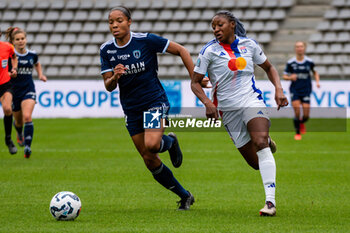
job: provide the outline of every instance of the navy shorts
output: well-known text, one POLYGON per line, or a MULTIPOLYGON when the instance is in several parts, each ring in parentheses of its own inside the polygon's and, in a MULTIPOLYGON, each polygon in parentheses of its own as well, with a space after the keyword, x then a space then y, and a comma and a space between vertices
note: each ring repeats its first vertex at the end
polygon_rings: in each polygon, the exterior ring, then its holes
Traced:
POLYGON ((298 100, 299 100, 303 103, 311 104, 310 103, 310 95, 300 95, 295 93, 291 93, 291 98, 292 102, 298 100))
POLYGON ((5 92, 9 92, 13 94, 12 86, 11 82, 7 82, 5 83, 0 85, 0 97, 2 97, 3 96, 5 92))
POLYGON ((34 99, 32 100, 36 101, 36 93, 34 88, 29 88, 24 91, 14 91, 13 100, 13 104, 12 108, 14 112, 20 111, 21 109, 21 102, 27 99, 34 99))
POLYGON ((159 110, 162 119, 167 119, 168 113, 169 113, 170 105, 167 99, 163 100, 160 100, 155 102, 151 104, 147 107, 141 110, 139 110, 125 111, 125 117, 126 127, 131 137, 140 133, 142 133, 145 131, 144 126, 144 112, 147 111, 155 111, 159 110))

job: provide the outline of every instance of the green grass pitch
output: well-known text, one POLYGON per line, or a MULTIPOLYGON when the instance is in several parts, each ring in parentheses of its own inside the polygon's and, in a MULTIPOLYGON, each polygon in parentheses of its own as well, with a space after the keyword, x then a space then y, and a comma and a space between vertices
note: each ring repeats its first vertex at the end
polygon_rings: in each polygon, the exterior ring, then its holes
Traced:
MULTIPOLYGON (((196 201, 190 211, 176 211, 178 197, 155 182, 153 178, 144 165, 125 129, 123 119, 34 119, 35 133, 32 148, 33 153, 29 160, 23 158, 23 148, 15 155, 10 155, 2 141, 0 148, 0 232, 36 232, 151 232, 295 232, 350 232, 350 121, 347 121, 347 132, 327 133, 307 133, 301 141, 294 141, 292 132, 270 133, 279 146, 275 156, 277 167, 277 216, 272 218, 258 216, 258 211, 264 204, 264 192, 259 172, 250 168, 235 148, 228 135, 224 132, 209 133, 179 132, 178 137, 184 153, 183 165, 179 169, 172 168, 168 153, 161 154, 162 161, 168 165, 181 183, 194 194, 196 201), (60 191, 72 191, 82 199, 82 213, 74 222, 60 222, 53 219, 49 211, 49 204, 53 195, 60 191)), ((0 126, 0 137, 4 133, 0 126)))

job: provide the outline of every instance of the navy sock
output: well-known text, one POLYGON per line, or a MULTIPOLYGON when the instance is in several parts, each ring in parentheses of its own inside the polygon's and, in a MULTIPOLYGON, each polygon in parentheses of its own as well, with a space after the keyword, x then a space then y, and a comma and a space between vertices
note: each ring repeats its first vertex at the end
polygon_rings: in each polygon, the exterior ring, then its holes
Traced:
POLYGON ((19 127, 18 127, 15 125, 14 125, 16 130, 19 135, 21 135, 23 131, 23 126, 19 127))
POLYGON ((12 114, 8 116, 5 115, 3 121, 4 121, 4 125, 6 140, 7 141, 11 139, 12 126, 13 118, 12 114))
POLYGON ((294 125, 296 132, 296 134, 300 134, 300 120, 296 118, 294 118, 294 125))
POLYGON ((188 190, 187 192, 176 179, 170 169, 162 163, 159 167, 151 171, 154 178, 156 180, 163 186, 168 189, 169 189, 176 194, 181 198, 185 198, 189 196, 188 190))
POLYGON ((33 122, 28 122, 24 124, 24 132, 25 146, 27 146, 31 147, 31 144, 32 142, 34 129, 33 122))
POLYGON ((303 117, 301 121, 301 123, 304 123, 308 121, 309 117, 303 117))
POLYGON ((159 153, 165 152, 166 151, 170 149, 174 141, 174 139, 173 138, 169 136, 163 135, 162 138, 160 146, 159 153))

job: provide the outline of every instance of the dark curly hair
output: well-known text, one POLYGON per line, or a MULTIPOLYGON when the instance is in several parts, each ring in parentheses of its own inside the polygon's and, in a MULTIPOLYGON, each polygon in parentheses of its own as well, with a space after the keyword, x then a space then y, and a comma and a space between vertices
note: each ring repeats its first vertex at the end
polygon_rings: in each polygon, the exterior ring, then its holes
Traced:
POLYGON ((227 10, 220 10, 212 17, 214 18, 216 16, 222 16, 224 17, 231 22, 235 22, 235 33, 237 36, 246 37, 246 31, 243 24, 242 24, 240 20, 233 15, 233 13, 227 10))

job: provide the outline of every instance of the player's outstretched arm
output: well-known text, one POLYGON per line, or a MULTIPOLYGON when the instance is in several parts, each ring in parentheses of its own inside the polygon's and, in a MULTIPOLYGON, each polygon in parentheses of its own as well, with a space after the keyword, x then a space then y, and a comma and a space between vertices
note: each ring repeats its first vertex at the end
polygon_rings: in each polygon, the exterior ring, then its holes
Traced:
POLYGON ((167 49, 167 52, 174 55, 180 56, 185 66, 189 73, 190 77, 192 77, 194 68, 194 65, 190 54, 186 48, 179 44, 175 42, 170 41, 169 45, 167 49))
POLYGON ((268 76, 269 79, 275 87, 275 100, 279 111, 280 107, 288 106, 288 101, 286 97, 283 92, 283 90, 278 73, 274 66, 266 59, 266 61, 258 66, 262 67, 268 76))
POLYGON ((113 72, 107 72, 102 75, 104 80, 105 87, 107 91, 111 92, 116 89, 119 78, 126 72, 126 68, 122 64, 118 64, 114 69, 113 72))
POLYGON ((213 103, 206 95, 203 90, 201 84, 204 77, 204 75, 196 72, 195 71, 193 75, 191 78, 191 88, 193 92, 200 100, 205 106, 206 108, 206 114, 207 118, 213 118, 218 119, 218 115, 216 106, 213 103))

